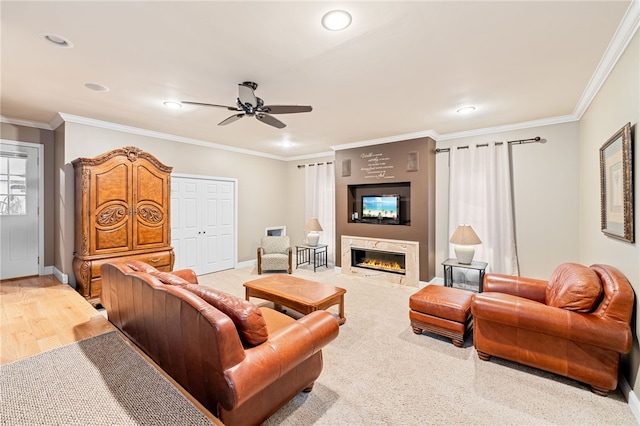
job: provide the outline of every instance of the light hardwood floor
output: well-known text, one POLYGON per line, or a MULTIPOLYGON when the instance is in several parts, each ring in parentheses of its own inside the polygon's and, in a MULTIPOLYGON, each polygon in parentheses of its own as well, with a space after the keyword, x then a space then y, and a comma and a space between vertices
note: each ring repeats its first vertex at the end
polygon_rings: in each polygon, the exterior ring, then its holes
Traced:
POLYGON ((53 275, 0 281, 0 364, 11 362, 45 351, 117 329, 108 320, 71 287, 60 283, 53 275))
MULTIPOLYGON (((106 318, 69 285, 62 284, 54 276, 50 275, 0 281, 0 365, 18 360, 65 345, 111 331, 118 330, 106 318)), ((151 360, 134 345, 129 342, 139 353, 169 380, 215 423, 221 425, 222 423, 209 412, 151 360)), ((119 334, 126 340, 126 336, 119 334)))

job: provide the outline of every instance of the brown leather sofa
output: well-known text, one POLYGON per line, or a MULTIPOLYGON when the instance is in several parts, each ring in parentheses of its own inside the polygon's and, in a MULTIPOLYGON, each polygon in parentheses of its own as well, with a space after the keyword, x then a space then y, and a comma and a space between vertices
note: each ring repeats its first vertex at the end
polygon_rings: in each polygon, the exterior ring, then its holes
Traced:
POLYGON ((166 372, 226 425, 252 425, 261 423, 301 391, 310 391, 323 366, 321 349, 338 336, 338 321, 327 311, 314 312, 297 320, 271 309, 257 306, 240 298, 206 287, 197 285, 197 279, 192 270, 161 272, 141 262, 105 263, 101 269, 103 283, 101 301, 107 312, 109 320, 146 353, 166 372))
POLYGON ((593 265, 589 267, 572 263, 565 263, 556 268, 549 281, 495 274, 486 274, 484 284, 484 293, 474 294, 471 310, 474 320, 474 345, 481 360, 489 360, 492 355, 544 370, 589 384, 594 393, 605 396, 617 387, 620 357, 631 350, 632 340, 630 325, 634 301, 634 292, 625 276, 615 268, 607 265, 593 265))

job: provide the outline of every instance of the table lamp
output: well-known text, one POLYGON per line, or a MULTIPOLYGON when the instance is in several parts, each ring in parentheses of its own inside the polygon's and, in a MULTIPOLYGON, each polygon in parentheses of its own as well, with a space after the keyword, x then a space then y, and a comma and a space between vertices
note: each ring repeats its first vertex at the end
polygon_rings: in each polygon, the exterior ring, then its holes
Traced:
POLYGON ((481 241, 471 226, 466 224, 464 225, 459 225, 449 241, 455 245, 454 250, 459 264, 471 264, 474 256, 475 250, 474 245, 481 244, 481 241))
POLYGON ((317 218, 310 218, 303 229, 309 232, 307 236, 307 241, 309 246, 317 246, 320 236, 318 232, 323 230, 317 218))

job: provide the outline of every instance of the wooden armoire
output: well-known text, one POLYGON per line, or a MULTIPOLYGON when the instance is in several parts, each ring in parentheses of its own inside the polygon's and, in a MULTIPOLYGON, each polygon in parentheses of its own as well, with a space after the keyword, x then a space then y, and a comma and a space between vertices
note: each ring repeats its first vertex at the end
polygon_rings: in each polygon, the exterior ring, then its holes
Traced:
POLYGON ((115 260, 130 259, 141 260, 163 271, 172 271, 175 259, 170 237, 170 175, 172 168, 163 164, 152 155, 135 147, 124 147, 103 154, 94 158, 78 158, 72 162, 75 173, 75 248, 73 266, 77 290, 93 304, 98 304, 101 288, 100 265, 115 260))

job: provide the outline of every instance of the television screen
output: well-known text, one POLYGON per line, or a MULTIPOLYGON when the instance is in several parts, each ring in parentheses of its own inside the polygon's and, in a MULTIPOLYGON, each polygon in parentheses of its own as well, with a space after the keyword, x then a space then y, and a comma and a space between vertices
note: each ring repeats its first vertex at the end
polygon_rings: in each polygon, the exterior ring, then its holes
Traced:
POLYGON ((370 196, 362 196, 362 219, 366 220, 369 219, 375 219, 387 222, 397 223, 399 220, 399 195, 392 195, 370 196))

